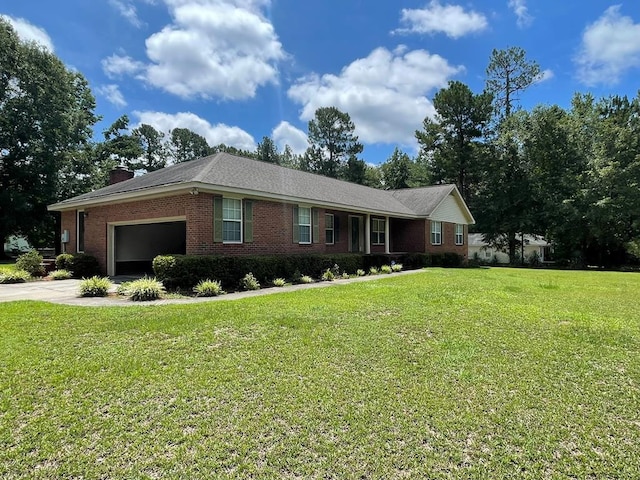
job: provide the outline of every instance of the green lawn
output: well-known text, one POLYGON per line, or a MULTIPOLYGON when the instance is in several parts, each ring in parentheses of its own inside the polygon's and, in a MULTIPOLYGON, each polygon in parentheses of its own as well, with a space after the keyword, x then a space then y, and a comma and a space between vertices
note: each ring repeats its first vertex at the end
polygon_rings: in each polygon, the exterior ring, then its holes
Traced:
POLYGON ((383 277, 375 281, 246 299, 181 306, 149 306, 93 309, 24 302, 0 305, 0 478, 599 478, 638 478, 640 467, 640 275, 626 273, 542 271, 499 269, 431 269, 412 275, 383 277))
POLYGON ((15 270, 15 261, 13 260, 0 260, 0 274, 4 272, 7 272, 15 270))

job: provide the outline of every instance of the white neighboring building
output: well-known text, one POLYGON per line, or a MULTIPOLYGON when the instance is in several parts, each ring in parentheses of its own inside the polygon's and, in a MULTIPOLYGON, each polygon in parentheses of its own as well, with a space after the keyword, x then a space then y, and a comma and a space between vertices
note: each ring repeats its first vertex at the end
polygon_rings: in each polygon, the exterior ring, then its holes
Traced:
POLYGON ((18 253, 22 253, 27 252, 31 248, 28 242, 24 237, 20 236, 10 235, 6 240, 8 241, 4 245, 4 250, 7 254, 18 253))
MULTIPOLYGON (((477 258, 481 263, 490 263, 509 264, 509 256, 507 251, 493 247, 483 240, 483 233, 470 233, 468 236, 468 258, 471 259, 477 258)), ((525 261, 537 253, 540 262, 550 261, 551 244, 540 236, 524 234, 524 257, 525 261)), ((517 248, 517 255, 520 256, 522 250, 519 245, 517 248)), ((520 241, 520 236, 516 238, 520 241)))

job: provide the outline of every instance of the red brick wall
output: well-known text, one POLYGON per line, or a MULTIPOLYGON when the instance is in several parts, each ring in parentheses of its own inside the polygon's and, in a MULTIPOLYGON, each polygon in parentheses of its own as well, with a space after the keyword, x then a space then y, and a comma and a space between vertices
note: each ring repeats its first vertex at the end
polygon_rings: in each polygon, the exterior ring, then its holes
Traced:
POLYGON ((412 252, 425 253, 425 220, 392 219, 390 223, 391 249, 392 252, 412 252))
POLYGON ((425 244, 427 253, 439 253, 452 252, 461 255, 466 259, 468 255, 468 248, 467 241, 468 231, 467 226, 464 226, 464 232, 463 237, 464 241, 463 245, 455 245, 455 223, 442 222, 442 241, 441 245, 431 245, 431 221, 427 220, 425 223, 425 244))

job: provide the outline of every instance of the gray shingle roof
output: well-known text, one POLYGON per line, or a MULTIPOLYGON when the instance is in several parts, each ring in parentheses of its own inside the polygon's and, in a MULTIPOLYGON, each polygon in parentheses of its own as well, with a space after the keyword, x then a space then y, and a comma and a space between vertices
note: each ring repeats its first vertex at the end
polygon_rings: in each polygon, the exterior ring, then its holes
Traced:
POLYGON ((345 208, 412 217, 428 216, 444 197, 454 189, 453 185, 448 185, 391 191, 386 191, 275 165, 225 153, 218 153, 211 156, 161 169, 63 201, 51 206, 51 210, 61 210, 74 207, 82 203, 94 203, 146 192, 174 186, 199 184, 203 189, 239 190, 252 193, 257 196, 268 197, 272 196, 288 198, 301 202, 335 205, 339 205, 345 208))

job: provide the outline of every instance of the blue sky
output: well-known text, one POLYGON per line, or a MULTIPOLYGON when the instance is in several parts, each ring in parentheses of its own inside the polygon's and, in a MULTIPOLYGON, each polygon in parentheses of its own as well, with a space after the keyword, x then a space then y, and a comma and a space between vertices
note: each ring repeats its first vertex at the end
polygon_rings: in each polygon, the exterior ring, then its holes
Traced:
POLYGON ((396 145, 415 154, 414 133, 426 115, 433 115, 432 98, 450 80, 461 80, 478 93, 484 88, 485 70, 492 50, 518 46, 526 50, 529 59, 539 62, 544 77, 520 99, 526 109, 538 104, 556 104, 568 108, 574 92, 591 92, 597 97, 615 94, 635 96, 640 86, 640 2, 633 0, 615 3, 609 1, 543 0, 422 1, 328 0, 321 1, 273 0, 25 0, 0 6, 0 14, 11 21, 22 38, 37 40, 88 79, 97 101, 97 112, 104 120, 95 129, 96 137, 123 113, 129 115, 133 126, 146 122, 165 132, 176 127, 187 127, 205 136, 211 145, 221 143, 252 150, 263 135, 271 135, 280 147, 287 143, 300 153, 306 146, 307 123, 319 106, 335 106, 350 114, 364 146, 363 159, 372 164, 383 162, 396 145))

